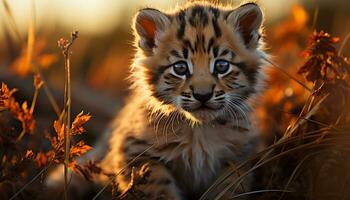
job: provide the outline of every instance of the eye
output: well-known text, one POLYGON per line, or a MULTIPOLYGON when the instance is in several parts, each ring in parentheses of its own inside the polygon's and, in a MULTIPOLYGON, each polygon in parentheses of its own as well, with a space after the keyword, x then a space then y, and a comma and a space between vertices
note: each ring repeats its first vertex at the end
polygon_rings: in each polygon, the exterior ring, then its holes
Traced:
POLYGON ((184 61, 178 61, 180 62, 175 62, 177 63, 173 64, 173 70, 177 75, 182 76, 187 74, 188 72, 188 66, 186 62, 184 61))
POLYGON ((227 73, 230 69, 230 63, 228 61, 224 60, 217 60, 214 65, 214 73, 219 74, 223 74, 227 73))

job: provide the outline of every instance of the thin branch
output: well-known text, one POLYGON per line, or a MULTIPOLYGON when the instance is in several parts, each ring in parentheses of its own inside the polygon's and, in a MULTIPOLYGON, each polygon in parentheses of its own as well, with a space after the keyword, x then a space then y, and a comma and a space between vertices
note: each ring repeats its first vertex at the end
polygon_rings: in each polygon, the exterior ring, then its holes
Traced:
POLYGON ((50 168, 48 167, 51 167, 52 162, 51 162, 44 168, 35 176, 28 182, 19 190, 8 200, 12 200, 16 198, 20 193, 24 191, 24 189, 34 182, 37 178, 38 178, 48 169, 50 168))
POLYGON ((311 89, 303 83, 296 78, 291 75, 282 68, 278 66, 278 65, 274 63, 267 58, 266 57, 262 57, 264 60, 276 68, 281 72, 291 79, 293 80, 303 87, 311 93, 312 93, 312 89, 311 89))
POLYGON ((233 199, 240 198, 240 197, 249 195, 262 193, 273 192, 291 193, 295 191, 283 190, 271 189, 267 189, 265 190, 259 190, 247 192, 236 195, 230 199, 233 199))
MULTIPOLYGON (((313 156, 317 154, 320 154, 320 152, 324 152, 325 150, 321 151, 320 151, 312 153, 304 157, 295 168, 292 173, 284 188, 284 190, 288 190, 287 189, 292 181, 296 175, 296 174, 301 167, 307 159, 308 159, 313 156)), ((285 192, 283 192, 280 197, 279 200, 282 200, 284 196, 285 192)))
POLYGON ((64 56, 65 64, 65 78, 64 101, 64 105, 68 105, 64 108, 65 118, 65 120, 63 120, 65 125, 65 136, 64 140, 65 146, 65 151, 64 172, 64 178, 65 182, 64 187, 64 192, 65 200, 69 199, 68 198, 68 171, 70 148, 70 139, 71 117, 71 86, 70 79, 71 81, 70 74, 70 49, 74 42, 78 37, 78 31, 75 31, 71 33, 70 41, 61 38, 58 42, 58 45, 61 49, 64 56))
POLYGON ((316 7, 314 11, 313 19, 312 28, 313 30, 317 30, 317 28, 316 28, 319 12, 319 6, 316 6, 316 7))
POLYGON ((343 42, 342 42, 338 52, 338 56, 342 56, 341 55, 344 49, 347 42, 349 41, 350 37, 350 31, 345 37, 343 40, 343 42))
POLYGON ((43 87, 45 93, 53 109, 57 116, 61 116, 60 115, 61 112, 57 102, 54 97, 50 89, 47 84, 47 82, 45 78, 42 74, 40 69, 35 64, 34 67, 35 71, 36 69, 36 73, 38 73, 41 77, 41 78, 43 81, 44 82, 43 87))

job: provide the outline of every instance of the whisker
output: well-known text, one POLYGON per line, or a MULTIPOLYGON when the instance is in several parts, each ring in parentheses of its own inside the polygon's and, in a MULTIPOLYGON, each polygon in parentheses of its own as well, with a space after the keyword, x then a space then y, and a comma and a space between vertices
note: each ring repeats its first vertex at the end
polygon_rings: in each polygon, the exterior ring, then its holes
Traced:
POLYGON ((249 119, 244 111, 237 103, 238 102, 233 99, 230 100, 230 101, 235 107, 242 116, 247 124, 251 124, 250 123, 249 119))
POLYGON ((236 127, 238 127, 238 119, 234 109, 232 108, 230 102, 229 101, 225 102, 229 104, 225 104, 228 106, 225 106, 225 107, 229 113, 230 115, 230 116, 234 117, 234 119, 236 123, 236 127))

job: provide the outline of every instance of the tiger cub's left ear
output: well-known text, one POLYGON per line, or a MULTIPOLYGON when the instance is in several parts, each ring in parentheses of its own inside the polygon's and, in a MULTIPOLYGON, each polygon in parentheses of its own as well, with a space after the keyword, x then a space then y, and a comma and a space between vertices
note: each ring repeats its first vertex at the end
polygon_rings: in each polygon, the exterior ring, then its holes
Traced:
POLYGON ((234 27, 234 29, 238 31, 239 32, 244 43, 248 48, 257 48, 258 46, 258 42, 260 38, 260 29, 262 25, 263 20, 263 16, 262 12, 260 8, 257 4, 253 3, 247 3, 231 11, 227 17, 227 23, 234 27))

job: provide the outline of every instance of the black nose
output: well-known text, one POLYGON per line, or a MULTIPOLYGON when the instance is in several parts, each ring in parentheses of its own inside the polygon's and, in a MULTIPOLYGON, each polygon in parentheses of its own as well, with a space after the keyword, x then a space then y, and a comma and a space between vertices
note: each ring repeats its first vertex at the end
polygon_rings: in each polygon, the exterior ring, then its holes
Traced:
POLYGON ((211 93, 200 94, 198 93, 193 93, 194 98, 199 101, 203 103, 207 102, 213 95, 212 91, 211 93))

